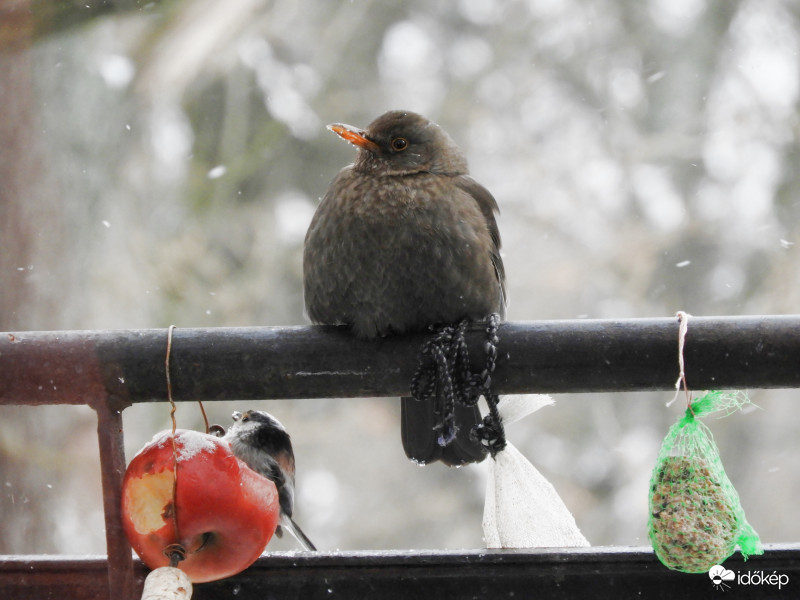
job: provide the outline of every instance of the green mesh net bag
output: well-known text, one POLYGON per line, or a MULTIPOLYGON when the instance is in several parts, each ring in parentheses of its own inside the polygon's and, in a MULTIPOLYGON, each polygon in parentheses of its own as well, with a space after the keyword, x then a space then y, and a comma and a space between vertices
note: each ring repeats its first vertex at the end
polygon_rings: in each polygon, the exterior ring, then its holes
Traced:
POLYGON ((670 428, 662 444, 650 483, 649 510, 649 535, 655 552, 661 562, 668 568, 689 573, 702 573, 729 557, 738 544, 743 557, 763 553, 759 537, 747 521, 737 493, 725 472, 715 443, 708 427, 697 419, 716 413, 724 417, 749 402, 744 394, 713 391, 691 404, 682 418, 670 428))

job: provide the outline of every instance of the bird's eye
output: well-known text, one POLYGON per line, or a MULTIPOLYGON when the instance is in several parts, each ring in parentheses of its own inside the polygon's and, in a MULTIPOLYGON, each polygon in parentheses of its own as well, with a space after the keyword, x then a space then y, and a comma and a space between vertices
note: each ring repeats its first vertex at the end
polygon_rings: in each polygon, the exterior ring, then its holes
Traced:
POLYGON ((405 138, 399 137, 398 138, 394 138, 391 142, 392 149, 399 152, 405 150, 408 146, 408 142, 405 138))

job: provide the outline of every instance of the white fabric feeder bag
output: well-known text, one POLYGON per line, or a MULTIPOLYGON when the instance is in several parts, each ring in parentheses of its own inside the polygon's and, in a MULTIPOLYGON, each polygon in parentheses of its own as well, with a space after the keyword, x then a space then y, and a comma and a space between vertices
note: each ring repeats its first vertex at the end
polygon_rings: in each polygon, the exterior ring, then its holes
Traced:
MULTIPOLYGON (((497 454, 494 460, 490 460, 483 520, 484 536, 487 548, 587 547, 591 546, 578 528, 574 518, 552 485, 509 441, 506 448, 497 454)), ((552 397, 545 395, 502 396, 498 408, 505 425, 512 423, 545 406, 553 404, 552 397)))

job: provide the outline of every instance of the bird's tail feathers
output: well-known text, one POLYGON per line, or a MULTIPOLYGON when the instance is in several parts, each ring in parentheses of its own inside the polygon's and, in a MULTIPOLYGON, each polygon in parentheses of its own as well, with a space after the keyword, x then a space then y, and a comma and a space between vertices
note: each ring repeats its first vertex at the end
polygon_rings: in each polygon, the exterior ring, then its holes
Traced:
POLYGON ((279 527, 289 531, 298 541, 303 546, 305 550, 312 551, 317 551, 316 547, 304 533, 298 525, 294 522, 292 518, 287 515, 282 514, 279 527))

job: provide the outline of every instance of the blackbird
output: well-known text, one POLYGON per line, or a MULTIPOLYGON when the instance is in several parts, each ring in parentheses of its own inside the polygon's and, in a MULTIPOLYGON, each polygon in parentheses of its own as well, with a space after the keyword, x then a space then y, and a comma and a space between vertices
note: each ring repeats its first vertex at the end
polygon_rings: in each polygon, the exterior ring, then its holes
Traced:
MULTIPOLYGON (((485 319, 490 313, 505 314, 505 274, 500 252, 501 241, 495 217, 499 207, 490 192, 468 175, 467 160, 449 135, 440 126, 413 112, 396 110, 385 113, 363 129, 337 123, 327 127, 358 148, 355 162, 339 171, 317 209, 306 234, 303 261, 305 307, 314 323, 348 325, 358 338, 369 339, 427 329, 433 325, 485 319)), ((439 460, 455 466, 484 459, 485 451, 469 432, 481 419, 477 406, 456 405, 457 438, 443 448, 434 429, 437 421, 433 404, 404 397, 401 410, 404 447, 409 458, 423 464, 439 460)))

